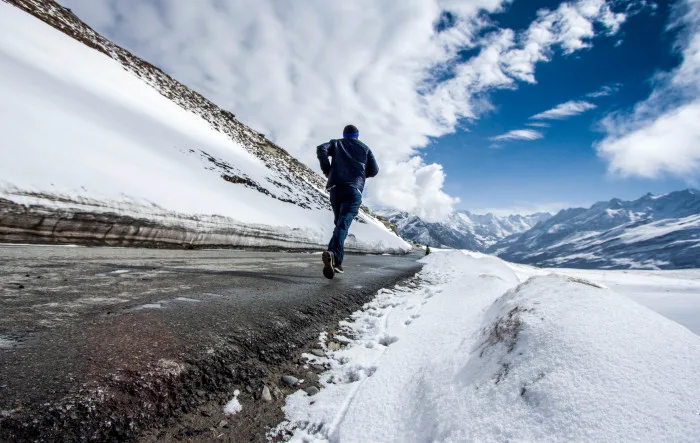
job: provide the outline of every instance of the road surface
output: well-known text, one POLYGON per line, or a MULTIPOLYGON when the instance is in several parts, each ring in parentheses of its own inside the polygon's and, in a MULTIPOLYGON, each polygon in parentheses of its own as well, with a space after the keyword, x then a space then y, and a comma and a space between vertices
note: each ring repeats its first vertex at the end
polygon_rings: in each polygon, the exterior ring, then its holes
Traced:
POLYGON ((298 364, 299 352, 314 343, 320 331, 332 329, 339 321, 371 298, 377 290, 412 276, 421 268, 416 255, 400 256, 348 255, 345 265, 346 273, 328 281, 322 277, 320 254, 260 252, 225 250, 172 250, 0 245, 0 439, 79 437, 98 440, 133 437, 165 441, 185 438, 207 440, 214 435, 229 440, 237 432, 249 439, 260 439, 260 422, 278 420, 282 396, 268 405, 261 405, 259 392, 263 384, 286 388, 278 381, 281 372, 303 371, 298 364), (234 388, 243 390, 241 402, 255 404, 234 423, 223 425, 219 405, 229 399, 234 388))

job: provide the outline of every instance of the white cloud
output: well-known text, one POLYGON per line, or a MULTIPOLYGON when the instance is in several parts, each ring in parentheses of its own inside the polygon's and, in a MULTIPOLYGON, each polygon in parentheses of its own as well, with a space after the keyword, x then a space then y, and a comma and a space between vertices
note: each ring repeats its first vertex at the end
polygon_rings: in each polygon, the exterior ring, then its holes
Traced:
POLYGON ((529 122, 525 124, 528 126, 540 128, 547 128, 551 126, 549 123, 543 122, 529 122))
POLYGON ((491 138, 490 140, 495 141, 501 141, 524 140, 535 140, 543 138, 543 134, 535 130, 527 129, 520 129, 518 130, 512 130, 508 132, 491 138))
POLYGON ((563 120, 573 116, 578 115, 592 109, 596 108, 597 106, 589 102, 583 101, 570 101, 560 104, 553 108, 535 115, 529 118, 536 120, 563 120))
POLYGON ((606 140, 598 146, 599 152, 609 163, 610 170, 625 176, 635 175, 650 178, 655 178, 666 172, 690 179, 700 171, 700 105, 700 101, 695 101, 681 107, 668 111, 642 127, 617 138, 606 140))
POLYGON ((676 175, 694 184, 700 172, 700 90, 700 0, 686 0, 676 5, 675 15, 681 17, 671 25, 684 27, 677 45, 683 57, 682 63, 673 71, 664 75, 660 75, 656 87, 647 99, 639 103, 628 113, 608 115, 601 123, 607 135, 605 139, 596 145, 597 153, 609 163, 609 171, 624 176, 635 176, 654 178, 667 174, 676 175))
POLYGON ((360 0, 350 2, 257 0, 188 2, 173 0, 60 0, 96 29, 123 46, 151 62, 232 112, 243 122, 264 133, 307 164, 318 170, 314 146, 337 136, 347 122, 359 127, 362 140, 372 147, 380 163, 380 175, 367 184, 369 200, 429 217, 449 213, 456 200, 443 193, 444 172, 439 165, 424 165, 417 153, 433 138, 455 131, 461 119, 473 120, 492 108, 487 95, 495 89, 515 88, 520 80, 533 83, 536 63, 549 61, 558 47, 566 54, 589 47, 596 33, 615 34, 626 16, 612 12, 605 0, 580 0, 562 4, 554 10, 541 10, 527 30, 519 34, 509 29, 495 29, 486 16, 510 3, 506 0, 406 0, 391 2, 360 0), (433 26, 445 9, 455 16, 455 26, 438 33, 433 26), (455 65, 459 50, 478 49, 477 56, 455 65))
POLYGON ((625 13, 614 13, 605 0, 580 0, 576 2, 564 2, 554 11, 542 10, 522 37, 521 46, 510 51, 504 55, 504 62, 510 75, 519 80, 535 84, 534 70, 536 63, 550 60, 554 46, 560 46, 565 54, 570 54, 578 50, 585 49, 592 46, 591 42, 595 35, 595 24, 599 26, 606 35, 615 35, 626 18, 625 13))
POLYGON ((396 208, 418 208, 412 212, 417 214, 423 219, 430 222, 441 220, 449 214, 453 207, 459 200, 448 195, 442 191, 445 175, 441 165, 435 164, 426 165, 420 157, 415 156, 404 162, 389 165, 382 171, 386 181, 393 184, 393 186, 379 186, 375 189, 377 200, 381 202, 393 202, 389 207, 396 208), (412 171, 411 175, 405 172, 412 171))
POLYGON ((588 94, 586 94, 586 97, 591 98, 597 98, 609 96, 617 92, 621 86, 620 84, 615 84, 613 85, 607 85, 603 86, 598 90, 588 94))

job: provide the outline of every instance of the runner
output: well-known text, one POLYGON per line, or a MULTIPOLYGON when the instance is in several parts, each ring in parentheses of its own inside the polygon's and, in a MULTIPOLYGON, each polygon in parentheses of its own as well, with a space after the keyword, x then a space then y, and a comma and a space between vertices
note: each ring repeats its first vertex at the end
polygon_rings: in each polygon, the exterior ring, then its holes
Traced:
POLYGON ((317 147, 317 156, 320 162, 321 169, 328 180, 326 187, 330 192, 330 200, 334 215, 335 228, 327 250, 322 255, 324 266, 323 273, 326 278, 330 279, 334 278, 335 273, 343 273, 344 244, 350 226, 354 218, 358 214, 362 201, 362 193, 366 178, 377 176, 379 168, 372 152, 366 145, 359 140, 359 130, 353 125, 347 125, 343 131, 343 138, 332 140, 317 147), (333 158, 331 164, 329 157, 333 158))

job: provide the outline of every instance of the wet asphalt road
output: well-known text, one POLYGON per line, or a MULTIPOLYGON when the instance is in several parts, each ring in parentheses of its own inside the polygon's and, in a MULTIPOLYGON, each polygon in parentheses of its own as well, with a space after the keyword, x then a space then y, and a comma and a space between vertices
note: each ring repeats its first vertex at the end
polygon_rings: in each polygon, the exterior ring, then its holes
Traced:
POLYGON ((419 272, 418 255, 398 256, 348 255, 345 265, 346 273, 331 280, 323 279, 320 254, 223 250, 190 251, 143 249, 0 245, 0 411, 10 411, 60 400, 88 383, 97 384, 110 374, 138 371, 159 362, 184 361, 213 352, 220 343, 234 340, 247 351, 261 353, 271 362, 289 357, 289 348, 297 346, 286 339, 299 334, 311 338, 331 322, 336 322, 355 310, 378 290, 419 272))

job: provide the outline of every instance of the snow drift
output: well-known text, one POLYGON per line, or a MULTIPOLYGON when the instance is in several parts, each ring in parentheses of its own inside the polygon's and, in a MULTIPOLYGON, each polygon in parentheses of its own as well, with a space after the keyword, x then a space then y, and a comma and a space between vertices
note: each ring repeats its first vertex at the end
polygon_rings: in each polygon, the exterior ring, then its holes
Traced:
MULTIPOLYGON (((12 2, 36 16, 0 1, 0 97, 0 124, 2 161, 0 165, 0 239, 7 241, 61 241, 137 245, 320 247, 331 237, 332 217, 322 178, 254 131, 237 122, 231 113, 221 109, 160 71, 95 33, 68 10, 51 1, 18 0, 12 2)), ((364 208, 352 228, 348 248, 370 252, 406 252, 410 247, 364 208)))
POLYGON ((533 278, 497 300, 486 314, 476 346, 457 350, 457 377, 465 389, 466 399, 462 399, 462 412, 469 412, 470 429, 454 433, 456 441, 461 434, 471 441, 489 438, 493 440, 556 441, 570 440, 583 441, 625 441, 634 440, 657 441, 690 441, 700 435, 698 372, 700 368, 700 339, 685 328, 624 297, 585 281, 555 276, 533 278), (511 418, 506 422, 488 410, 494 405, 499 405, 499 412, 511 418))
POLYGON ((292 433, 292 441, 395 442, 540 441, 696 441, 700 431, 700 338, 676 323, 612 291, 582 279, 555 275, 535 276, 523 283, 507 263, 493 257, 456 251, 431 253, 420 276, 424 283, 419 288, 402 286, 380 292, 376 299, 340 327, 342 335, 333 339, 346 344, 345 348, 326 346, 326 358, 305 355, 311 362, 329 365, 330 369, 321 379, 325 389, 311 398, 301 391, 288 397, 285 412, 289 420, 278 428, 292 433))

